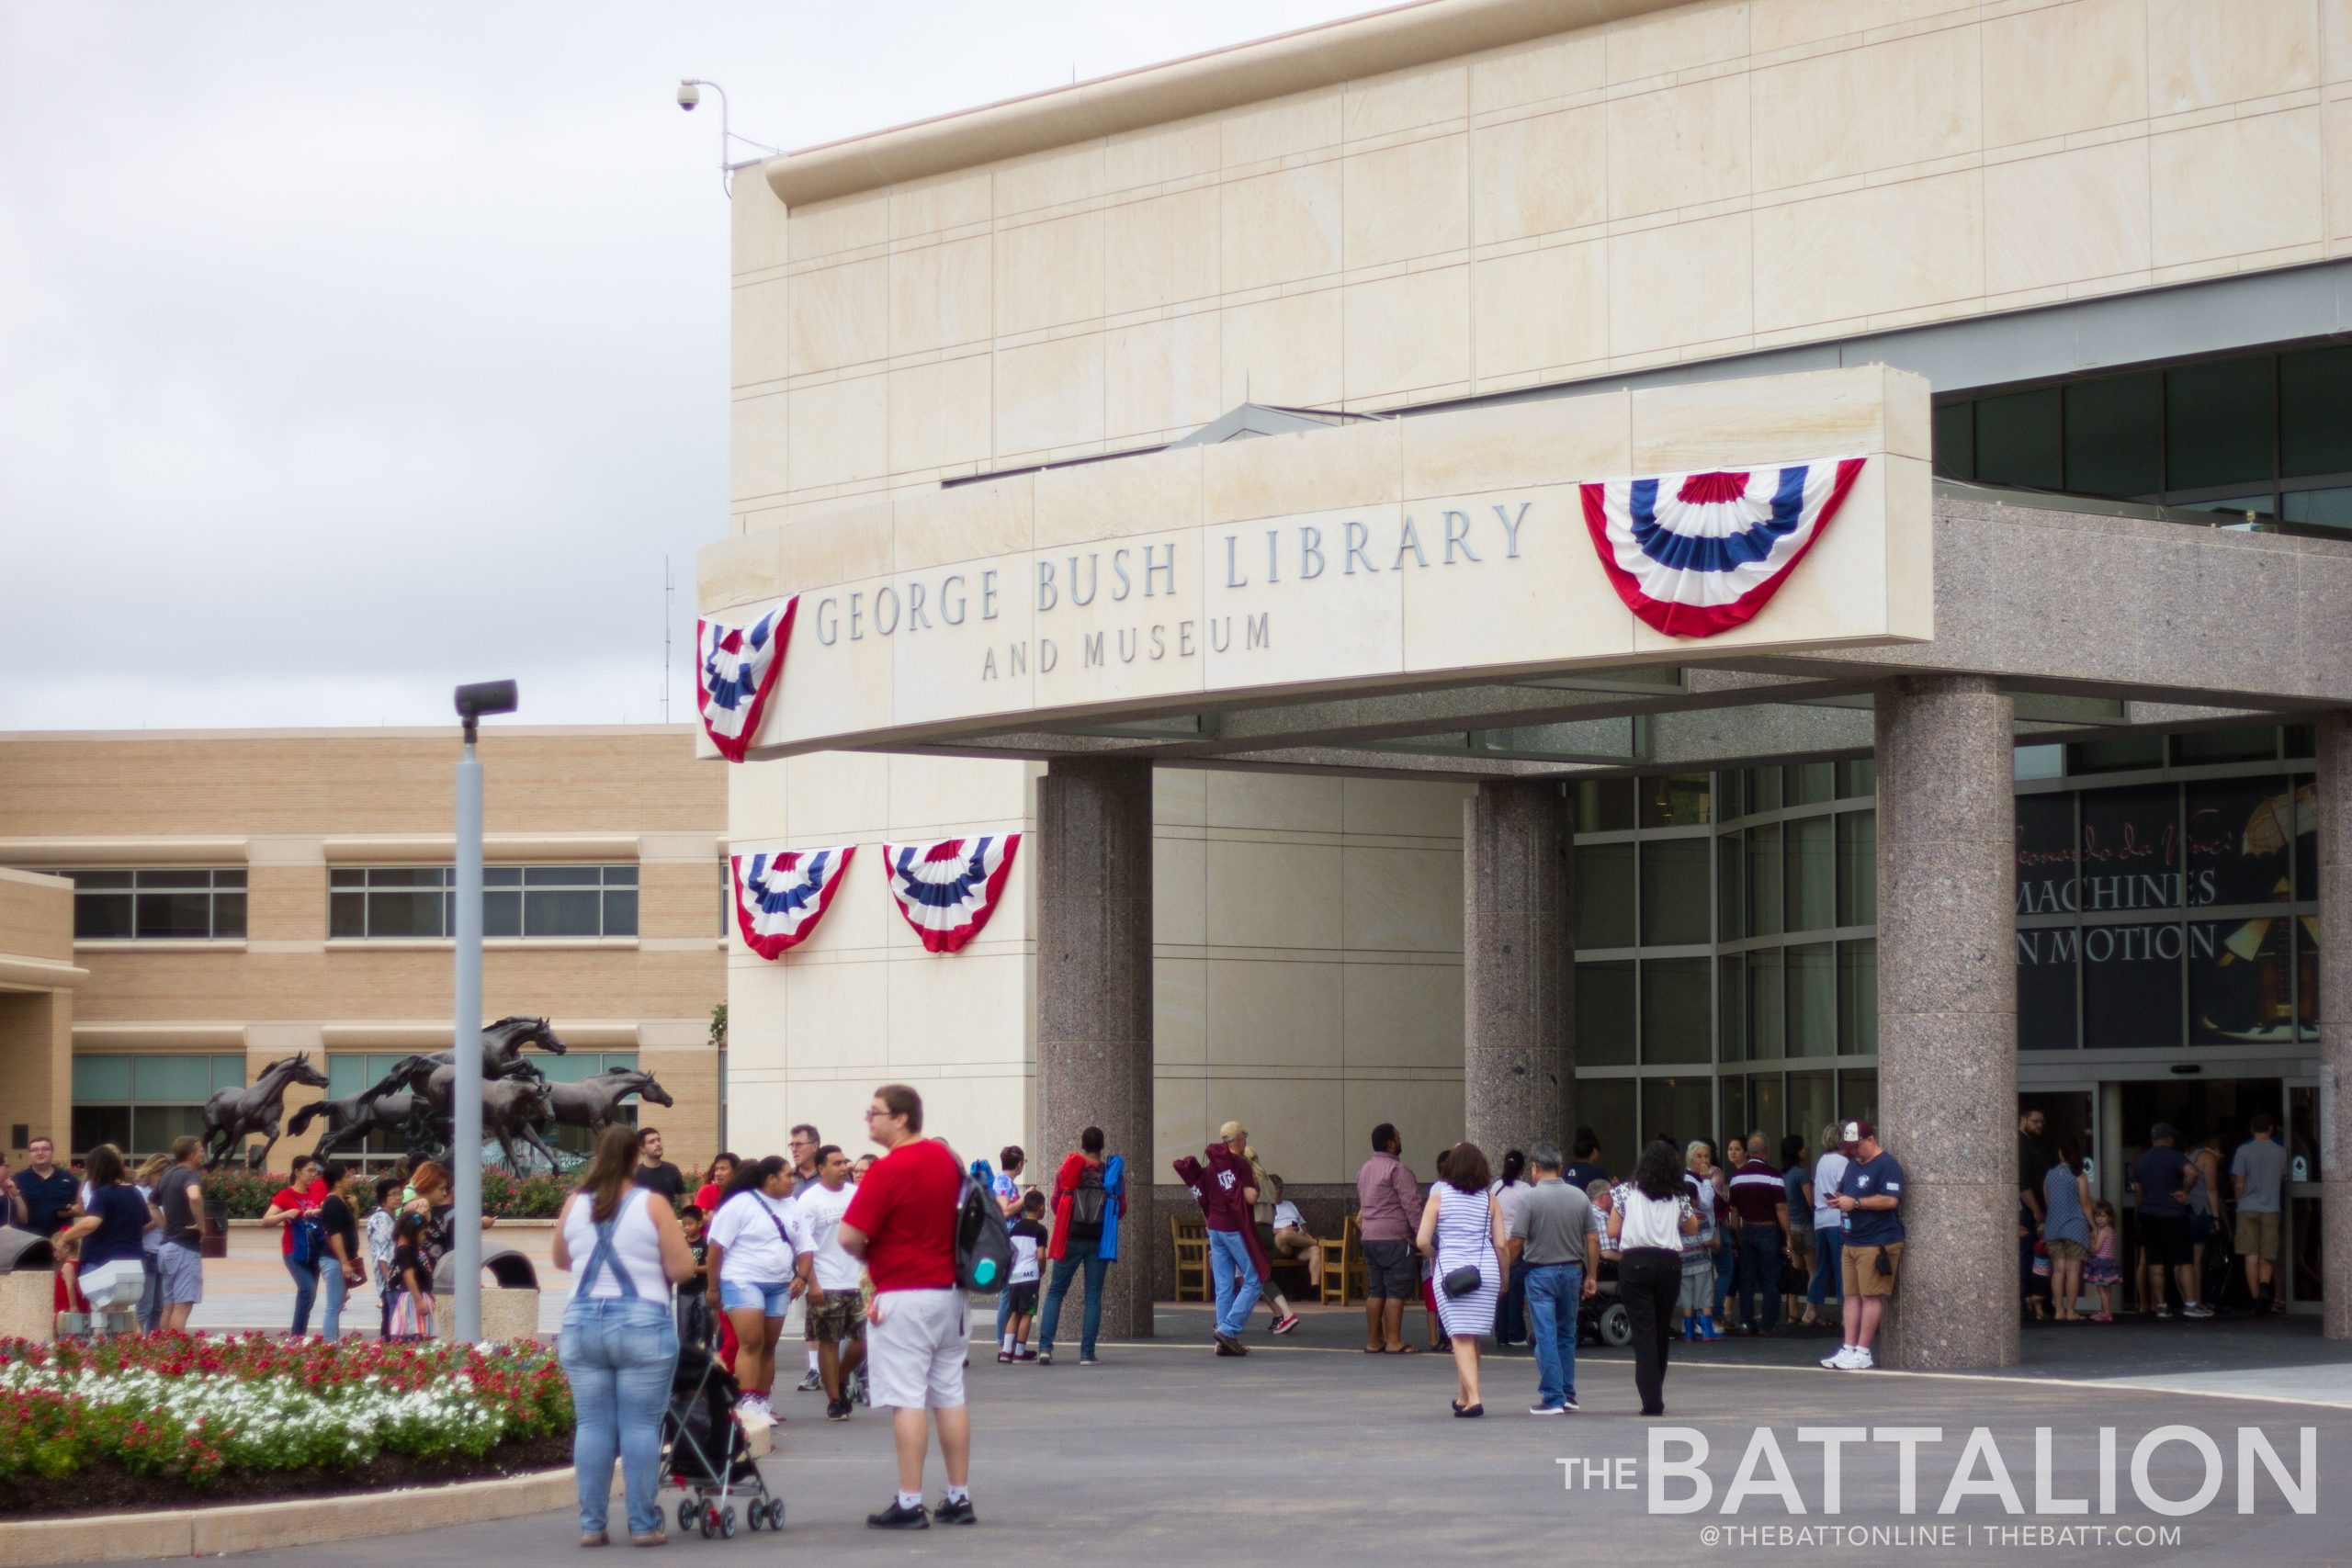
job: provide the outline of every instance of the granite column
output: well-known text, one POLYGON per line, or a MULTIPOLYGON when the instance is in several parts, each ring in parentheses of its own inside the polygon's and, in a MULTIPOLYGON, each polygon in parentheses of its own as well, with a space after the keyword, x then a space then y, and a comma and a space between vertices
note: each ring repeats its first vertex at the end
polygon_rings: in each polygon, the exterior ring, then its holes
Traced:
POLYGON ((1556 782, 1489 781, 1464 807, 1464 1134, 1498 1168, 1504 1150, 1550 1139, 1566 1147, 1573 1126, 1573 951, 1568 828, 1564 795, 1556 782))
MULTIPOLYGON (((1154 1138, 1152 773, 1148 763, 1090 759, 1053 761, 1037 785, 1037 1065, 1039 1146, 1032 1153, 1031 1170, 1043 1189, 1090 1124, 1102 1128, 1109 1154, 1125 1156, 1127 1210, 1119 1233, 1119 1260, 1109 1269, 1101 1333, 1110 1339, 1152 1335, 1154 1138)), ((1057 1338, 1076 1348, 1082 1284, 1072 1282, 1057 1338)))
POLYGON ((2321 1248, 2324 1336, 2332 1339, 2352 1338, 2352 714, 2338 710, 2317 719, 2316 826, 2319 869, 2319 1021, 2322 1043, 2317 1129, 2296 1129, 2299 1137, 2315 1139, 2319 1147, 2321 1248))
POLYGON ((1905 1168, 1903 1215, 1908 1244, 1878 1351, 1885 1364, 1916 1370, 2011 1366, 2019 1359, 2015 1229, 2014 1132, 2017 1114, 2016 980, 2013 926, 2014 831, 2012 702, 1989 677, 1939 676, 1894 679, 1876 687, 1879 1071, 1879 1139, 1905 1168))

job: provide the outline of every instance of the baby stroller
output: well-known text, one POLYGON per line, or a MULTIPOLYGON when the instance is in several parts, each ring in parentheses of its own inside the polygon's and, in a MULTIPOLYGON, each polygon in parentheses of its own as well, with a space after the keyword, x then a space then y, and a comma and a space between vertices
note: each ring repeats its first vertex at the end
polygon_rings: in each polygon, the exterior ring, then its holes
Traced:
POLYGON ((746 1510, 751 1529, 781 1530, 785 1521, 785 1504, 767 1490, 755 1461, 748 1455, 745 1436, 734 1410, 741 1390, 702 1339, 683 1340, 663 1424, 670 1479, 688 1495, 678 1503, 676 1517, 681 1532, 696 1529, 706 1540, 715 1535, 731 1539, 736 1533, 737 1515, 733 1498, 750 1498, 746 1510))

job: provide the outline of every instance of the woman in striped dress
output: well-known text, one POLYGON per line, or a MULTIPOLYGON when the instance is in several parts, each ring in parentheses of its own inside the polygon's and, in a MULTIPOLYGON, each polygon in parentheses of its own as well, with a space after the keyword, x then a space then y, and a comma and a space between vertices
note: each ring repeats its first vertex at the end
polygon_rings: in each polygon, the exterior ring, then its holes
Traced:
POLYGON ((1456 1417, 1476 1417, 1484 1415, 1479 1387, 1479 1340, 1493 1332, 1502 1278, 1499 1258, 1505 1245, 1505 1231, 1498 1203, 1489 1191, 1492 1177, 1487 1159, 1475 1144, 1464 1142, 1454 1145, 1442 1163, 1443 1176, 1432 1188, 1418 1229, 1418 1249, 1430 1259, 1440 1316, 1451 1340, 1460 1393, 1452 1405, 1456 1417), (1477 1286, 1463 1294, 1449 1294, 1443 1281, 1464 1268, 1476 1271, 1477 1286))

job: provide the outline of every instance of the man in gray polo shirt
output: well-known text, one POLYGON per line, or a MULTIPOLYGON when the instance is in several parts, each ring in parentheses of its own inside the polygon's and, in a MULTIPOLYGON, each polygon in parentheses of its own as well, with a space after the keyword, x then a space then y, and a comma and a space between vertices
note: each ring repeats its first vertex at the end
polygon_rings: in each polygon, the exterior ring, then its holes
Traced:
POLYGON ((1561 1179, 1564 1162, 1556 1143, 1547 1140, 1535 1143, 1528 1158, 1535 1184, 1518 1205, 1510 1220, 1510 1235, 1520 1242, 1519 1257, 1527 1263, 1526 1292, 1531 1338, 1539 1371, 1539 1397, 1530 1415, 1555 1416, 1579 1409, 1575 1392, 1575 1363, 1581 1302, 1597 1292, 1600 1224, 1585 1192, 1561 1179))
POLYGON ((2271 1311, 2277 1264, 2280 1256, 2282 1184, 2287 1163, 2286 1150, 2275 1138, 2276 1122, 2267 1112, 2257 1112, 2249 1122, 2250 1140, 2235 1150, 2231 1168, 2237 1210, 2235 1245, 2245 1262, 2247 1286, 2256 1314, 2271 1311))

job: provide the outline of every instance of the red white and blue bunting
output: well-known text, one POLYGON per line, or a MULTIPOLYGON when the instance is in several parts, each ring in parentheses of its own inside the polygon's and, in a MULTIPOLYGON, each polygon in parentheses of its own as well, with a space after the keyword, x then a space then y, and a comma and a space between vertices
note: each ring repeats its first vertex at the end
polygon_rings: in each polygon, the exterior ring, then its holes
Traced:
POLYGON ((922 844, 883 844, 884 870, 891 894, 907 921, 930 953, 957 953, 978 934, 1001 899, 1022 834, 1014 833, 941 840, 922 844))
POLYGON ((1711 637, 1743 624, 1761 610, 1832 521, 1864 467, 1864 457, 1782 464, 1744 471, 1703 471, 1582 484, 1585 519, 1604 569, 1623 602, 1642 620, 1663 634, 1692 637, 1711 637))
POLYGON ((737 919, 745 944, 765 960, 775 960, 812 935, 841 886, 855 845, 730 856, 737 919))
POLYGON ((704 727, 718 751, 729 761, 741 762, 759 727, 767 702, 783 665, 797 611, 797 595, 793 595, 745 626, 704 618, 697 621, 697 702, 704 727))

